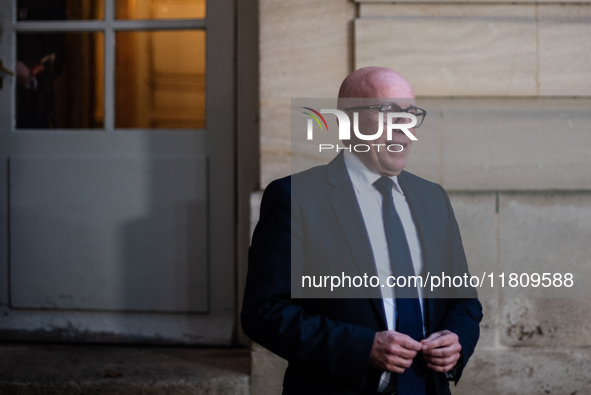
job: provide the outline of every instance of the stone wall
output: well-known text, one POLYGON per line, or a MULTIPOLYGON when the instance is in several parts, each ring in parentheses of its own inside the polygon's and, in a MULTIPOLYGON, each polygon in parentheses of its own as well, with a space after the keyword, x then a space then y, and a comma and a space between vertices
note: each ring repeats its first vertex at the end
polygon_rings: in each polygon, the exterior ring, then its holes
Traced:
MULTIPOLYGON (((290 172, 290 98, 334 97, 343 78, 355 68, 371 65, 393 67, 408 78, 428 116, 414 145, 408 170, 443 185, 449 192, 461 230, 472 274, 550 271, 576 273, 573 293, 550 298, 538 293, 496 288, 480 292, 485 311, 480 344, 454 394, 581 394, 590 392, 591 331, 586 324, 591 316, 591 294, 585 290, 591 266, 588 247, 591 236, 591 52, 591 4, 577 1, 556 2, 462 1, 405 2, 331 0, 319 2, 311 0, 292 1, 260 0, 261 96, 261 186, 290 172)), ((253 345, 253 394, 279 394, 285 362, 258 346, 253 345)), ((259 195, 253 197, 253 210, 256 214, 259 195)))

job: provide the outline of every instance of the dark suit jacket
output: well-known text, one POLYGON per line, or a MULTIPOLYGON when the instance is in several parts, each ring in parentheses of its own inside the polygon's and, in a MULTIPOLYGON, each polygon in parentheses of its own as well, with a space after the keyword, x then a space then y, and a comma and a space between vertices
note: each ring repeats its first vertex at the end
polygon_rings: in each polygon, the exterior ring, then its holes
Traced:
MULTIPOLYGON (((375 271, 373 255, 361 212, 342 155, 338 155, 331 163, 272 182, 266 189, 261 204, 260 219, 254 233, 249 255, 249 266, 241 319, 244 332, 255 341, 289 361, 284 380, 284 394, 358 394, 376 391, 381 373, 369 365, 369 357, 376 332, 387 329, 382 300, 374 297, 297 299, 291 297, 291 263, 312 268, 320 262, 332 269, 333 274, 375 271)), ((448 197, 442 187, 403 171, 398 178, 407 199, 420 238, 424 270, 462 275, 468 271, 459 231, 448 197)), ((452 298, 429 298, 424 305, 427 334, 446 329, 458 334, 463 356, 455 377, 457 382, 477 343, 482 310, 473 289, 458 289, 459 294, 452 298)), ((438 394, 449 394, 449 387, 446 375, 430 372, 438 394)))

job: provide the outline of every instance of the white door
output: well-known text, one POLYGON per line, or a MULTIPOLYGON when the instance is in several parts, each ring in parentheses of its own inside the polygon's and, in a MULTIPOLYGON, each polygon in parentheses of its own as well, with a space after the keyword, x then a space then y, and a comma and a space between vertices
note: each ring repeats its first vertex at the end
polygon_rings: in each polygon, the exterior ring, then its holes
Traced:
POLYGON ((9 0, 0 2, 0 57, 6 70, 1 73, 0 114, 0 338, 9 339, 230 344, 234 329, 234 140, 233 1, 180 0, 9 0))

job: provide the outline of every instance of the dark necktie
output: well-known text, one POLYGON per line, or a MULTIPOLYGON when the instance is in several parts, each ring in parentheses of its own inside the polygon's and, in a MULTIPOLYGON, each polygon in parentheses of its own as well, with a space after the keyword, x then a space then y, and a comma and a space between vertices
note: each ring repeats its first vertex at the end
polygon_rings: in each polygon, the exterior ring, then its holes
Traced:
MULTIPOLYGON (((409 247, 402 223, 394 205, 392 190, 394 182, 391 178, 383 176, 373 184, 383 197, 382 210, 385 230, 391 263, 393 271, 395 277, 404 276, 407 280, 407 286, 409 277, 415 275, 409 247)), ((397 331, 408 335, 419 342, 423 338, 423 331, 422 316, 417 288, 412 286, 396 288, 397 324, 397 331)), ((403 374, 398 375, 398 394, 403 395, 425 394, 425 379, 421 377, 423 364, 422 353, 418 353, 413 362, 412 366, 406 369, 403 374)))

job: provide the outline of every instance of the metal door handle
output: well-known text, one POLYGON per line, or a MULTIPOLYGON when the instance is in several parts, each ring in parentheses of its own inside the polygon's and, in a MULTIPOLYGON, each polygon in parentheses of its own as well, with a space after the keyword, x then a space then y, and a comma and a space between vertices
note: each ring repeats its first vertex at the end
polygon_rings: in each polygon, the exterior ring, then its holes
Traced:
POLYGON ((0 72, 10 75, 10 76, 14 76, 15 73, 4 66, 2 60, 0 60, 0 72))

